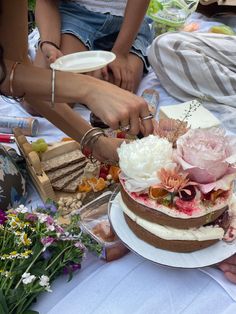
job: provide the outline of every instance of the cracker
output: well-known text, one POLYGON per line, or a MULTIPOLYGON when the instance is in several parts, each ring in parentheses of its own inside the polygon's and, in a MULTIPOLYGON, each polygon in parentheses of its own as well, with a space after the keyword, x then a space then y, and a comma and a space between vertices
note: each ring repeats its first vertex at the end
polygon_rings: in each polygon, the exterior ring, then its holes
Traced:
POLYGON ((47 175, 50 180, 51 183, 53 183, 67 175, 71 174, 75 171, 84 168, 86 165, 86 160, 85 162, 84 160, 74 164, 69 164, 69 165, 62 168, 57 169, 52 171, 47 172, 47 175))
POLYGON ((68 165, 85 160, 85 157, 80 150, 75 150, 61 155, 42 162, 41 163, 43 170, 46 172, 62 168, 68 165))
MULTIPOLYGON (((70 183, 65 186, 62 190, 64 192, 72 193, 76 192, 81 181, 82 176, 80 176, 74 180, 70 183)), ((83 175, 83 174, 84 173, 80 174, 83 175)))
POLYGON ((61 190, 70 183, 74 181, 76 179, 83 174, 83 169, 78 169, 80 170, 75 171, 72 173, 68 175, 67 175, 53 183, 52 184, 53 188, 56 190, 61 190))

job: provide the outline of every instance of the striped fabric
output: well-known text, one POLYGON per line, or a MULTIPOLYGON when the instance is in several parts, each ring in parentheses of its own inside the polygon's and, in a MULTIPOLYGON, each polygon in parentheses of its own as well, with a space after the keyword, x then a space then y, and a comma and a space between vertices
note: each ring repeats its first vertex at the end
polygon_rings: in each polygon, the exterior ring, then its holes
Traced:
POLYGON ((128 0, 73 0, 84 6, 88 9, 95 12, 105 13, 109 13, 113 15, 119 16, 123 16, 124 14, 125 9, 127 1, 128 0))
POLYGON ((224 114, 224 118, 232 122, 236 131, 236 36, 230 36, 218 34, 204 33, 183 33, 172 33, 164 34, 156 38, 149 49, 149 61, 155 72, 159 77, 163 87, 173 96, 178 99, 185 101, 195 98, 201 99, 206 107, 218 111, 224 114))
POLYGON ((206 5, 211 4, 216 2, 220 5, 224 5, 235 6, 236 4, 236 0, 200 0, 200 3, 204 5, 206 5))

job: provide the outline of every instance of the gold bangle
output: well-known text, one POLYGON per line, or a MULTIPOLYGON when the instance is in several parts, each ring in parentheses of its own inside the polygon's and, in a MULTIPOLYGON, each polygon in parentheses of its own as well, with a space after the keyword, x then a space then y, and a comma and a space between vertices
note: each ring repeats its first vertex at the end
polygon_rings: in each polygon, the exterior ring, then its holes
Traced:
POLYGON ((15 74, 15 72, 17 65, 22 64, 19 62, 15 62, 12 67, 10 72, 9 79, 9 91, 11 95, 14 99, 19 101, 24 99, 25 94, 21 95, 23 96, 18 97, 14 97, 14 92, 13 85, 15 74))
POLYGON ((19 62, 15 62, 12 67, 9 78, 9 90, 12 97, 14 93, 13 88, 13 83, 15 72, 15 70, 18 64, 20 64, 19 62))

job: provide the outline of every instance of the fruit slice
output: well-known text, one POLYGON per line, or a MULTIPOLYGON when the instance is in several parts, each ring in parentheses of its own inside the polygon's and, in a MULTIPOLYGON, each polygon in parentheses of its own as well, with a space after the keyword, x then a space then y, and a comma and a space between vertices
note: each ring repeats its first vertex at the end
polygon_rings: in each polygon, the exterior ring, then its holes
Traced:
POLYGON ((167 196, 168 192, 165 190, 161 188, 153 186, 152 185, 149 189, 149 196, 150 198, 155 200, 167 196))

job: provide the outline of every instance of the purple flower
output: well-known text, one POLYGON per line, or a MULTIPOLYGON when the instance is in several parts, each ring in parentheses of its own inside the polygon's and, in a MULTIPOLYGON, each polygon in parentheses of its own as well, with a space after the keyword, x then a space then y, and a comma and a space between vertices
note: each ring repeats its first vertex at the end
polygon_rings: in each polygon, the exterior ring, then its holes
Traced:
POLYGON ((49 225, 53 225, 54 223, 54 219, 50 216, 48 216, 46 220, 47 224, 49 225))
POLYGON ((79 250, 84 251, 86 248, 83 243, 82 243, 78 241, 74 244, 75 247, 81 249, 79 250))
POLYGON ((47 247, 51 245, 55 240, 53 237, 45 237, 41 239, 41 243, 45 246, 43 247, 47 247))
POLYGON ((43 207, 44 209, 52 213, 56 213, 57 211, 57 207, 52 203, 46 203, 43 207))
POLYGON ((60 226, 59 225, 55 225, 55 229, 57 233, 63 234, 64 233, 64 229, 60 226))
POLYGON ((63 273, 66 275, 72 272, 74 272, 80 269, 81 268, 81 264, 74 263, 70 262, 63 270, 63 273))
POLYGON ((42 255, 45 260, 49 260, 51 258, 52 254, 52 252, 50 252, 47 248, 43 253, 42 255))
POLYGON ((38 220, 38 218, 35 214, 29 213, 27 215, 26 213, 26 218, 28 221, 32 221, 33 222, 37 220, 38 220))
POLYGON ((6 213, 2 210, 0 210, 0 225, 6 224, 4 223, 7 221, 7 217, 6 213))

